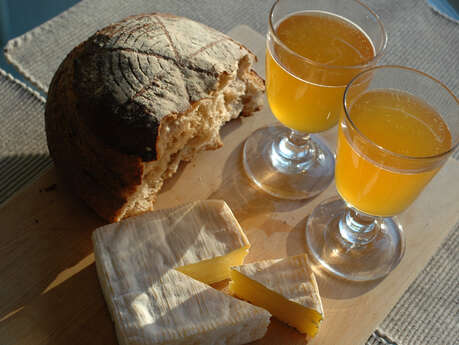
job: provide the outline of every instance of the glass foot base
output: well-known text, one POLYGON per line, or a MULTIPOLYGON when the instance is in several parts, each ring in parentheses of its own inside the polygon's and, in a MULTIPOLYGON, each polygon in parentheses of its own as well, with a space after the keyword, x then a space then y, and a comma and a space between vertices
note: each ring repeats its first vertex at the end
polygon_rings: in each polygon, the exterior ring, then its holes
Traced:
POLYGON ((282 140, 289 136, 290 129, 280 126, 260 128, 246 139, 243 149, 243 164, 246 174, 254 184, 269 194, 282 199, 305 199, 310 198, 325 190, 334 178, 334 155, 323 141, 316 136, 310 136, 308 143, 309 150, 296 155, 299 159, 293 159, 279 151, 276 147, 282 147, 282 140))
POLYGON ((324 201, 316 207, 308 218, 306 226, 306 238, 310 256, 319 263, 324 269, 337 276, 354 281, 366 281, 378 279, 384 277, 397 266, 404 254, 405 242, 402 229, 399 223, 394 218, 380 218, 376 224, 376 235, 369 243, 361 245, 355 245, 341 237, 339 220, 343 218, 347 208, 345 203, 340 197, 334 197, 324 201))

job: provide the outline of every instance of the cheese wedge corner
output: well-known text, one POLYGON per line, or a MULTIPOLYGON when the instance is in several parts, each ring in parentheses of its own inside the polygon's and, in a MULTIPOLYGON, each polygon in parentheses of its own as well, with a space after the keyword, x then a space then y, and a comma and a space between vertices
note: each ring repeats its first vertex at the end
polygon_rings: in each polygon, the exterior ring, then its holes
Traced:
POLYGON ((324 314, 316 280, 308 261, 306 254, 271 260, 266 260, 233 267, 231 269, 231 281, 229 287, 232 294, 268 311, 277 318, 295 328, 300 332, 311 338, 317 334, 324 314))
MULTIPOLYGON (((211 284, 230 278, 230 267, 243 264, 245 258, 249 252, 250 244, 246 236, 238 222, 234 216, 230 208, 225 202, 217 200, 209 200, 204 203, 197 205, 194 210, 192 219, 187 221, 188 232, 196 238, 193 248, 188 255, 197 257, 186 257, 180 260, 183 265, 176 267, 175 269, 195 279, 207 284, 211 284), (205 204, 205 208, 200 206, 205 204)), ((187 229, 183 229, 182 233, 185 234, 187 229)))

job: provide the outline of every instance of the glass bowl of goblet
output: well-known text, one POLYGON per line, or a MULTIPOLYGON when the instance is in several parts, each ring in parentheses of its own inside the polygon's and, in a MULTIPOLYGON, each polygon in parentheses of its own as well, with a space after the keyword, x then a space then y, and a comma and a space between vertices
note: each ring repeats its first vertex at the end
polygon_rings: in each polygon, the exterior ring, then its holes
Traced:
POLYGON ((459 142, 459 100, 443 83, 424 73, 407 67, 395 66, 378 66, 365 71, 355 77, 346 88, 342 115, 338 127, 338 139, 335 178, 339 197, 329 199, 317 206, 308 218, 306 229, 306 239, 310 254, 328 271, 338 276, 355 281, 364 281, 382 278, 395 268, 402 258, 405 247, 402 227, 395 217, 411 205, 457 147, 459 142))
POLYGON ((267 35, 266 64, 266 90, 270 109, 281 125, 275 125, 259 129, 250 135, 244 143, 243 152, 243 166, 248 176, 259 188, 276 197, 287 199, 304 199, 312 197, 324 190, 334 178, 334 155, 323 140, 311 133, 319 133, 328 130, 336 125, 341 108, 341 102, 345 87, 350 80, 361 71, 374 65, 384 51, 387 39, 382 23, 374 12, 358 1, 352 0, 327 1, 319 0, 280 0, 275 2, 269 14, 269 31, 267 35))

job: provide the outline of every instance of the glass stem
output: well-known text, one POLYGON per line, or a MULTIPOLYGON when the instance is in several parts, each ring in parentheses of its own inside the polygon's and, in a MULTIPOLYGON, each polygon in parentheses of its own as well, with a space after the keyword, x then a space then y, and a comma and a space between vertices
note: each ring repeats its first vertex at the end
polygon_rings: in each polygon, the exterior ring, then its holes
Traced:
POLYGON ((297 131, 291 129, 289 135, 283 138, 278 142, 277 153, 285 159, 299 162, 303 163, 309 161, 313 158, 312 150, 312 146, 309 134, 297 131))
POLYGON ((339 227, 340 233, 344 240, 350 243, 351 247, 355 247, 367 245, 369 243, 374 239, 378 232, 378 225, 377 227, 378 218, 359 212, 353 208, 349 207, 339 221, 339 227))

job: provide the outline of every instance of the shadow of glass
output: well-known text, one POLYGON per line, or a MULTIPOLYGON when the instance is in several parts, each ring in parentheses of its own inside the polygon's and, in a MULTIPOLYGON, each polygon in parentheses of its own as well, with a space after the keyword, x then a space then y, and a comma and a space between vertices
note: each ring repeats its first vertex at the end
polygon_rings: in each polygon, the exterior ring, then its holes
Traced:
POLYGON ((262 214, 268 214, 274 212, 288 212, 303 207, 306 201, 302 200, 284 200, 276 198, 259 189, 250 181, 245 172, 242 165, 242 148, 243 142, 235 147, 224 164, 222 180, 220 186, 208 197, 211 199, 221 199, 226 201, 241 224, 249 218, 254 218, 262 214))
POLYGON ((362 282, 351 281, 334 276, 326 271, 316 262, 312 262, 312 267, 315 274, 321 296, 330 299, 342 300, 345 299, 351 299, 363 295, 367 293, 379 285, 385 278, 382 278, 377 280, 362 282))
POLYGON ((373 289, 384 280, 380 279, 367 282, 355 282, 337 277, 327 272, 319 263, 314 260, 312 255, 309 252, 306 243, 305 229, 308 216, 307 216, 293 227, 287 239, 287 251, 288 255, 297 255, 303 253, 307 253, 316 277, 320 293, 322 297, 333 299, 350 299, 364 294, 373 289))

